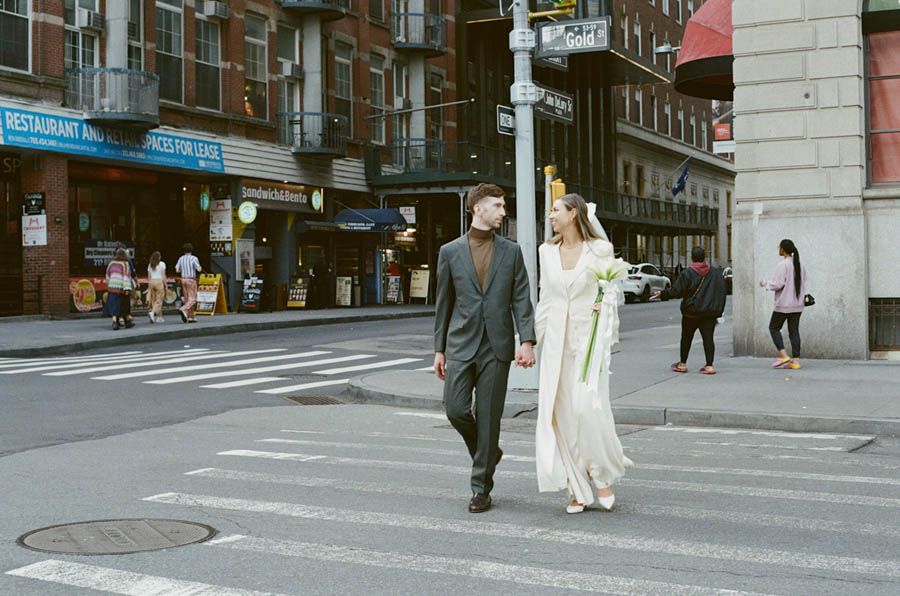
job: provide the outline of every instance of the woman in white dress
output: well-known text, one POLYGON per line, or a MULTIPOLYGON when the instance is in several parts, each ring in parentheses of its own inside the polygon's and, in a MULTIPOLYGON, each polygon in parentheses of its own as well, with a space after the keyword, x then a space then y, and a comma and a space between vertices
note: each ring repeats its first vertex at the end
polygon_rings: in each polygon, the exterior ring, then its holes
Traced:
POLYGON ((607 364, 588 383, 579 380, 588 344, 594 311, 600 313, 601 324, 595 349, 602 353, 618 340, 618 323, 619 287, 612 283, 607 285, 601 303, 595 303, 599 283, 590 271, 606 269, 614 260, 613 248, 593 214, 594 204, 589 205, 578 194, 568 194, 556 200, 549 215, 555 236, 539 247, 540 271, 540 296, 535 315, 535 326, 540 354, 539 406, 536 436, 536 461, 540 492, 567 490, 571 498, 567 513, 579 513, 596 500, 607 510, 611 509, 615 498, 610 487, 634 464, 625 455, 616 433, 609 400, 609 369, 607 364))

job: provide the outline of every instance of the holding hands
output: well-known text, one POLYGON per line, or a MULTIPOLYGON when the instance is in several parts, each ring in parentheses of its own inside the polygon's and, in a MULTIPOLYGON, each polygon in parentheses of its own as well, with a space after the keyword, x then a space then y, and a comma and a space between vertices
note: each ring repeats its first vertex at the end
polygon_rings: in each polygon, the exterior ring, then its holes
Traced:
POLYGON ((515 361, 515 366, 520 366, 524 368, 529 368, 535 365, 536 360, 532 344, 531 342, 523 342, 516 352, 515 361))

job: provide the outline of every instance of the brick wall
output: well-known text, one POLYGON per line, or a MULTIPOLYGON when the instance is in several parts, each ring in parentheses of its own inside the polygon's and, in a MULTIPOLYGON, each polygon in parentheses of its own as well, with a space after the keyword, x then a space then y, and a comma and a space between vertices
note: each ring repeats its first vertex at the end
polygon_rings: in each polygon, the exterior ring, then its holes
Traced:
POLYGON ((23 276, 24 310, 26 314, 63 314, 69 311, 68 269, 69 263, 68 225, 68 200, 67 193, 68 181, 67 158, 53 154, 45 154, 38 156, 25 157, 21 171, 22 193, 41 192, 45 193, 48 233, 48 245, 23 247, 23 276), (61 217, 61 224, 54 220, 61 217))

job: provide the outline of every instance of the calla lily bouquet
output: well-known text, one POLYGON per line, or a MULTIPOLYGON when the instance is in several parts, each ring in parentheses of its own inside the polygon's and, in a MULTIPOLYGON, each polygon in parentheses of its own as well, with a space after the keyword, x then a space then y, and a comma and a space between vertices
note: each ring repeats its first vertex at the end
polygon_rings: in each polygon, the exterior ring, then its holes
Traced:
MULTIPOLYGON (((631 265, 619 257, 596 269, 589 268, 587 273, 593 281, 597 283, 598 291, 595 303, 601 302, 604 294, 604 286, 609 283, 626 278, 631 265)), ((592 325, 587 349, 579 381, 587 383, 595 356, 595 349, 597 342, 598 323, 600 313, 593 311, 592 325)))

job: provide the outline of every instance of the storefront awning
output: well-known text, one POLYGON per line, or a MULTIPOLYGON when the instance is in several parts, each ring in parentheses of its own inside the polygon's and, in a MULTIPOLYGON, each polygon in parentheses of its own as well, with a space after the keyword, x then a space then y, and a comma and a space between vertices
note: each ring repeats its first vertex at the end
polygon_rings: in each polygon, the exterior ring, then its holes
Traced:
POLYGON ((348 209, 341 210, 334 218, 334 222, 342 229, 349 231, 384 232, 404 231, 408 228, 406 220, 397 209, 348 209))
POLYGON ((687 23, 675 69, 675 90, 690 96, 710 99, 733 100, 734 88, 733 80, 732 19, 732 0, 709 0, 700 7, 687 23))

